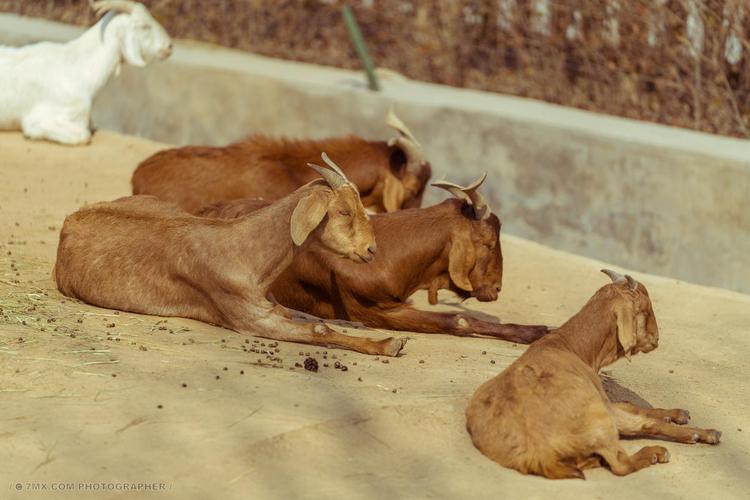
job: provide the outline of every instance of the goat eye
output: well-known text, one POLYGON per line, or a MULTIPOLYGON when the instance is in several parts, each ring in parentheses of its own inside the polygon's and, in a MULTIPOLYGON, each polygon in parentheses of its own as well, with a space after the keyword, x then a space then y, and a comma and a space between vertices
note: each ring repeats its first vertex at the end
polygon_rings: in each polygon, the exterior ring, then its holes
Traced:
POLYGON ((343 216, 347 217, 351 216, 351 212, 348 210, 339 210, 339 214, 343 216))

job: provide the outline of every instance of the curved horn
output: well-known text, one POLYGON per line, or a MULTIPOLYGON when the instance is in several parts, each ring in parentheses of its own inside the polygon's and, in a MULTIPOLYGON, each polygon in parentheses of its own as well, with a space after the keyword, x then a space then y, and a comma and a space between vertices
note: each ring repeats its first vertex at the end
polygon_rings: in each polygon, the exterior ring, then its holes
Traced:
POLYGON ((632 278, 631 276, 626 274, 625 277, 631 291, 635 291, 637 287, 637 281, 632 278))
POLYGON ((103 0, 89 3, 98 16, 108 11, 117 11, 125 13, 132 13, 133 10, 138 4, 134 2, 126 0, 103 0))
POLYGON ((394 129, 399 133, 399 137, 395 137, 388 140, 388 146, 392 147, 397 144, 405 153, 407 157, 407 170, 413 174, 417 175, 425 161, 423 149, 421 145, 410 130, 396 114, 393 106, 390 106, 386 120, 386 124, 394 129))
POLYGON ((326 164, 343 178, 346 182, 350 182, 349 181, 345 174, 335 162, 333 162, 325 152, 322 152, 321 157, 326 164))
POLYGON ((336 189, 348 183, 350 183, 343 172, 328 156, 324 151, 321 156, 323 160, 330 168, 325 168, 315 164, 307 163, 307 166, 315 170, 324 178, 331 188, 336 189))
POLYGON ((626 277, 616 272, 609 269, 601 269, 601 272, 607 275, 611 279, 613 283, 620 283, 626 281, 626 277))
POLYGON ((465 187, 443 180, 437 181, 431 184, 432 186, 447 190, 456 197, 466 201, 473 206, 475 214, 477 219, 484 219, 490 215, 490 211, 484 197, 478 192, 478 188, 483 184, 487 176, 487 172, 485 172, 476 180, 465 187))

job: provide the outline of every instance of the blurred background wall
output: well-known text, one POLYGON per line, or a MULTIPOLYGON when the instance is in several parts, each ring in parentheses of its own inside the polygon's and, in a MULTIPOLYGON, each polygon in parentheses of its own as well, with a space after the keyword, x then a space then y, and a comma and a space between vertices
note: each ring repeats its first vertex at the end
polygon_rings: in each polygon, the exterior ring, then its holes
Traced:
MULTIPOLYGON (((720 134, 747 137, 750 114, 750 66, 747 55, 750 30, 750 4, 745 0, 142 0, 174 37, 200 40, 280 58, 348 68, 361 67, 341 21, 341 5, 348 4, 354 9, 376 64, 418 80, 535 98, 568 106, 720 134)), ((85 25, 95 20, 86 0, 0 0, 0 10, 85 25)))
MULTIPOLYGON (((468 182, 484 171, 490 172, 485 191, 503 220, 503 230, 557 248, 639 270, 750 293, 750 141, 580 111, 532 100, 408 80, 384 80, 383 92, 368 92, 361 72, 271 59, 213 45, 181 41, 169 61, 140 70, 128 67, 108 84, 94 103, 93 125, 173 144, 224 144, 255 132, 313 138, 352 133, 383 140, 392 134, 382 121, 391 102, 424 144, 436 177, 468 182)), ((555 24, 559 11, 528 10, 529 2, 377 2, 354 2, 376 63, 415 77, 471 87, 511 85, 510 91, 583 107, 608 106, 621 114, 706 129, 710 123, 724 123, 728 135, 740 135, 747 85, 727 86, 721 82, 744 82, 744 44, 734 65, 729 64, 726 48, 733 46, 723 21, 710 28, 728 35, 713 46, 704 23, 701 56, 680 29, 697 37, 696 18, 690 23, 675 14, 665 17, 675 23, 674 32, 650 35, 621 24, 583 22, 571 35, 571 24, 555 24), (556 63, 590 45, 599 48, 584 58, 586 70, 574 78, 556 63), (727 90, 711 102, 688 92, 698 60, 702 89, 727 90), (653 83, 628 87, 628 74, 662 74, 653 83), (644 58, 624 44, 625 37, 645 37, 644 58), (488 8, 492 3, 496 26, 464 6, 488 8), (509 52, 534 54, 512 64, 499 55, 509 52), (509 38, 510 34, 524 14, 530 26, 509 38), (648 41, 657 36, 673 41, 670 47, 648 41), (720 71, 709 76, 709 51, 720 71), (650 59, 658 54, 676 59, 674 64, 650 59), (639 115, 646 110, 662 110, 653 116, 639 115), (515 21, 507 26, 503 20, 512 14, 515 21), (433 28, 419 32, 420 22, 433 28), (484 45, 484 56, 475 54, 484 45)), ((293 2, 200 2, 164 0, 148 2, 173 35, 202 38, 270 54, 360 67, 343 30, 338 2, 305 1, 293 2)), ((41 40, 69 40, 83 28, 0 14, 0 43, 16 45, 41 40)), ((94 21, 81 1, 0 2, 0 7, 14 7, 18 11, 86 23, 94 21)), ((642 21, 656 7, 673 9, 686 3, 656 1, 639 16, 642 21)), ((574 2, 603 13, 608 2, 574 2)), ((436 190, 428 190, 427 204, 436 201, 436 190)))

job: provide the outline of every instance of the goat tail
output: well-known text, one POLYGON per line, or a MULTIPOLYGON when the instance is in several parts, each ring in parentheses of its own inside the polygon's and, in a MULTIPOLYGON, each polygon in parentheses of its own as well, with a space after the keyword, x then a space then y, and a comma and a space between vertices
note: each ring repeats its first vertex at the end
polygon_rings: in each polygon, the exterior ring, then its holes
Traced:
POLYGON ((561 460, 559 459, 555 461, 540 464, 541 472, 545 477, 552 479, 585 479, 585 476, 583 472, 573 460, 561 460))

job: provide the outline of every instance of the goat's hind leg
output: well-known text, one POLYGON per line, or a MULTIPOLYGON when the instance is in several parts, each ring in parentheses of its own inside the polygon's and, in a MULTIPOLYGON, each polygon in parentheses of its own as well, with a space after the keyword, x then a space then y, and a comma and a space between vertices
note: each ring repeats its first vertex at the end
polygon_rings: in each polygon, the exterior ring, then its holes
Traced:
POLYGON ((657 463, 665 463, 669 461, 669 453, 664 447, 658 446, 649 446, 641 449, 633 455, 629 455, 622 447, 617 440, 607 447, 597 450, 596 453, 601 456, 608 465, 613 473, 620 476, 629 474, 657 463))
POLYGON ((666 439, 689 444, 700 442, 711 444, 719 443, 721 435, 720 431, 713 429, 703 429, 674 424, 665 420, 663 414, 657 413, 651 413, 659 417, 648 416, 644 409, 632 405, 616 403, 610 405, 610 412, 616 424, 619 433, 623 436, 647 436, 666 439))

